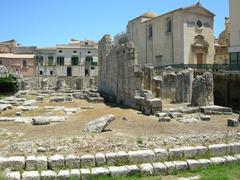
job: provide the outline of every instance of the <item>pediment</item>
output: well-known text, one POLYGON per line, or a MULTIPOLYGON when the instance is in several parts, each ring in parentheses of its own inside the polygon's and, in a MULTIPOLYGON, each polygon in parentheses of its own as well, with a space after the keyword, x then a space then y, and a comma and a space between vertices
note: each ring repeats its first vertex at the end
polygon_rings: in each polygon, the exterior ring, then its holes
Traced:
POLYGON ((214 14, 205 8, 201 6, 193 6, 191 7, 186 8, 185 7, 184 12, 195 14, 206 16, 210 17, 214 17, 216 15, 214 14))

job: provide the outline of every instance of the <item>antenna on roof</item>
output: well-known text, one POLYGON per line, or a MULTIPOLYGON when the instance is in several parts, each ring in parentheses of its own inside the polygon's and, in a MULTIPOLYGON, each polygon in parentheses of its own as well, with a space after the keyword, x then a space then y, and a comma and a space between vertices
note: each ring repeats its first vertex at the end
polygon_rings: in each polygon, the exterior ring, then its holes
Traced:
POLYGON ((197 5, 201 6, 201 0, 199 0, 197 4, 197 5))

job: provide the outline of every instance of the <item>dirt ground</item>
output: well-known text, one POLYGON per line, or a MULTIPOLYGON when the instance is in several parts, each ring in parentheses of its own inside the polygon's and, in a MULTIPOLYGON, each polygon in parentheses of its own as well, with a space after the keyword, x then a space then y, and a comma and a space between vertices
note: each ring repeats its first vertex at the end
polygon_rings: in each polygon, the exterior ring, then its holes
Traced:
MULTIPOLYGON (((231 117, 237 117, 237 115, 217 115, 211 116, 211 121, 194 123, 184 123, 173 120, 169 123, 162 123, 158 122, 158 118, 154 116, 146 116, 135 110, 122 107, 115 105, 100 103, 89 103, 84 100, 74 100, 74 102, 66 103, 49 104, 47 101, 38 104, 41 110, 28 114, 26 112, 25 116, 32 115, 41 115, 43 112, 43 106, 61 106, 78 108, 91 106, 94 109, 86 109, 69 116, 67 121, 63 123, 55 123, 45 126, 34 126, 30 124, 17 124, 13 122, 0 122, 0 154, 6 155, 14 155, 38 153, 38 147, 44 147, 49 154, 60 153, 64 154, 69 153, 79 154, 84 153, 93 153, 99 151, 104 151, 133 150, 149 148, 166 147, 172 147, 184 145, 199 145, 211 143, 238 141, 239 137, 239 128, 233 128, 227 127, 227 119, 231 117), (100 134, 92 134, 81 132, 87 123, 103 115, 112 114, 116 116, 116 120, 110 124, 107 131, 100 134)), ((0 114, 0 116, 12 116, 17 110, 13 109, 0 114)), ((62 112, 54 112, 58 115, 62 115, 62 112)), ((167 104, 166 107, 172 107, 167 104)))

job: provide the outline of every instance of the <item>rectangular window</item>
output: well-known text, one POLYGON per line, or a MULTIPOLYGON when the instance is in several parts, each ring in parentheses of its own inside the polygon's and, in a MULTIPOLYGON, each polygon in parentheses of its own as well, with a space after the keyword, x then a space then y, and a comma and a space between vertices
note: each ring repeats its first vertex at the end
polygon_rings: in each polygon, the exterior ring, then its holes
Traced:
POLYGON ((72 66, 76 66, 79 65, 79 58, 76 56, 74 56, 71 58, 72 66))
POLYGON ((38 73, 42 76, 43 75, 43 71, 41 71, 38 73))
POLYGON ((53 71, 50 71, 50 76, 54 75, 53 74, 53 71))
POLYGON ((64 66, 64 57, 57 57, 57 65, 60 66, 64 66))
POLYGON ((22 60, 22 66, 23 68, 27 68, 27 60, 22 60))
POLYGON ((94 70, 96 68, 92 67, 91 66, 91 70, 94 70))
POLYGON ((93 57, 91 56, 87 56, 85 60, 85 65, 90 66, 91 65, 93 61, 93 57))
POLYGON ((149 24, 148 29, 148 38, 151 39, 152 39, 153 33, 152 24, 149 24))
POLYGON ((230 53, 230 64, 238 64, 238 53, 230 53))
POLYGON ((2 65, 2 60, 0 58, 0 65, 2 65))
POLYGON ((53 66, 54 64, 54 57, 53 56, 49 56, 48 59, 48 64, 49 66, 53 66))
POLYGON ((39 66, 43 66, 43 56, 36 56, 37 64, 39 66))
POLYGON ((167 18, 166 21, 166 31, 167 33, 171 33, 172 31, 172 20, 169 18, 167 18))

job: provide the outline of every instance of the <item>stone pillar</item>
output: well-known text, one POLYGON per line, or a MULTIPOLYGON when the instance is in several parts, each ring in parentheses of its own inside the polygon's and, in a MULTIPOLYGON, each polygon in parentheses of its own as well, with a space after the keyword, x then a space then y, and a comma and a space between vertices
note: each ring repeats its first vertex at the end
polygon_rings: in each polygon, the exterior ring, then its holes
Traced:
POLYGON ((46 90, 48 90, 48 79, 43 79, 41 82, 41 89, 46 90))
POLYGON ((212 73, 208 72, 207 72, 202 75, 203 76, 198 76, 194 79, 192 87, 192 98, 191 105, 194 106, 203 106, 214 105, 214 94, 213 96, 214 84, 213 77, 212 73))
POLYGON ((166 98, 171 99, 175 102, 176 89, 176 79, 177 75, 176 74, 173 70, 174 69, 167 68, 169 69, 165 69, 165 70, 162 74, 162 98, 166 98))
POLYGON ((186 102, 191 102, 192 92, 193 73, 193 72, 192 68, 187 70, 184 70, 178 73, 177 72, 176 83, 176 101, 177 103, 186 102))
POLYGON ((153 85, 152 81, 153 83, 154 71, 154 67, 152 66, 145 66, 144 69, 144 89, 148 90, 152 90, 153 89, 153 85))
POLYGON ((65 80, 61 79, 60 79, 58 80, 57 81, 56 86, 56 90, 64 90, 66 88, 66 84, 65 80))
POLYGON ((29 82, 26 80, 21 80, 19 84, 20 84, 20 90, 29 90, 30 86, 29 87, 29 82))
POLYGON ((82 90, 83 88, 83 79, 81 78, 77 78, 76 80, 75 78, 75 83, 77 91, 78 90, 82 90))

